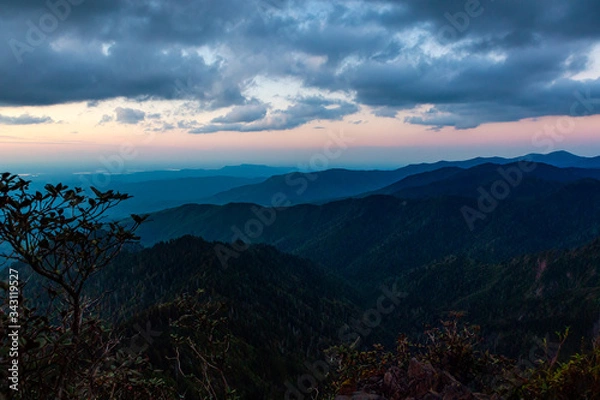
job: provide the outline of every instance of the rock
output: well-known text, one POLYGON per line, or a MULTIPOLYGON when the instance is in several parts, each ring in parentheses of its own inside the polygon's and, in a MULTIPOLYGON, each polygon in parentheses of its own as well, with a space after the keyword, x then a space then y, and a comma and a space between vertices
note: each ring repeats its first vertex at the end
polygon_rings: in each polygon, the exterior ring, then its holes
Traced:
POLYGON ((473 393, 474 398, 477 400, 502 400, 502 397, 499 395, 498 394, 488 395, 480 393, 473 393))
POLYGON ((387 400, 387 399, 379 395, 375 394, 371 394, 363 392, 355 392, 354 394, 350 395, 340 395, 336 396, 334 400, 387 400))
POLYGON ((403 399, 406 397, 408 390, 408 377, 406 372, 395 366, 392 366, 385 374, 383 380, 383 392, 389 396, 391 400, 398 400, 403 399))
POLYGON ((390 367, 383 376, 373 377, 359 385, 359 391, 341 393, 334 400, 501 400, 494 396, 474 395, 468 388, 447 372, 436 369, 428 362, 421 362, 414 358, 409 361, 408 369, 404 370, 396 366, 390 367))
POLYGON ((446 372, 444 372, 444 388, 442 392, 442 396, 443 400, 476 400, 475 396, 472 393, 469 389, 453 377, 453 376, 446 372))
POLYGON ((475 400, 475 398, 471 392, 463 385, 458 382, 456 382, 445 386, 441 394, 443 400, 475 400))
POLYGON ((432 391, 437 392, 439 384, 439 375, 433 366, 429 363, 422 363, 413 358, 412 358, 409 364, 408 370, 409 386, 409 393, 418 399, 423 397, 432 391))
POLYGON ((383 376, 373 376, 369 378, 368 377, 367 381, 358 388, 361 392, 374 393, 379 393, 381 390, 383 383, 383 376))

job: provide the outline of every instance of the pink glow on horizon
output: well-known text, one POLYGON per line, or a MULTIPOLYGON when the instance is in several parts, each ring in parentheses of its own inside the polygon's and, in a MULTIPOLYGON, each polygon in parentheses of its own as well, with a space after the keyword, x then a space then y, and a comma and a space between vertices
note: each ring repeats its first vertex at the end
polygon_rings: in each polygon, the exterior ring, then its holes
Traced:
MULTIPOLYGON (((0 160, 9 165, 72 163, 79 164, 98 164, 98 159, 120 153, 124 149, 135 154, 130 164, 144 164, 178 162, 199 166, 203 163, 222 164, 239 163, 246 159, 256 163, 262 162, 281 165, 299 162, 331 141, 331 135, 342 134, 350 139, 348 146, 354 155, 367 148, 398 149, 398 154, 414 152, 410 149, 420 149, 422 161, 435 161, 435 157, 448 158, 443 152, 462 154, 464 158, 477 155, 487 156, 492 155, 514 156, 532 152, 544 153, 564 149, 590 156, 600 151, 598 136, 600 116, 574 118, 564 117, 546 117, 535 120, 488 124, 467 130, 459 130, 449 127, 436 131, 425 126, 404 124, 401 119, 378 118, 369 114, 353 115, 345 121, 314 123, 288 131, 252 132, 224 132, 194 135, 178 129, 165 132, 145 132, 142 126, 135 125, 91 126, 82 122, 78 124, 56 124, 22 127, 4 127, 0 133, 0 160), (573 129, 552 138, 544 133, 545 126, 560 127, 559 122, 573 129), (358 119, 365 120, 360 124, 351 124, 358 119)), ((380 165, 384 160, 371 154, 372 163, 380 165)), ((339 163, 351 165, 354 160, 341 158, 339 163)), ((368 161, 368 152, 364 152, 364 163, 368 161)), ((400 163, 395 159, 389 159, 389 164, 400 163)))

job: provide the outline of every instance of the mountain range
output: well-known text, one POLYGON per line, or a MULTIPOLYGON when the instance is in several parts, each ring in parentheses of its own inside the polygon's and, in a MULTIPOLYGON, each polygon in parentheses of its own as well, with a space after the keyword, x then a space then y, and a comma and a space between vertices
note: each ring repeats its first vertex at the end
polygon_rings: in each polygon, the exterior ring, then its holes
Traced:
MULTIPOLYGON (((127 213, 151 213, 138 231, 140 246, 128 246, 110 265, 90 278, 84 295, 98 299, 98 313, 124 335, 136 336, 136 327, 150 325, 158 337, 143 353, 154 368, 180 393, 199 391, 198 382, 190 376, 206 373, 191 354, 180 356, 181 337, 193 338, 196 354, 211 354, 217 345, 226 344, 226 350, 215 358, 241 398, 256 399, 289 397, 290 382, 299 382, 325 358, 323 350, 339 344, 367 350, 374 342, 396 347, 396 335, 401 332, 422 343, 428 340, 419 332, 456 311, 466 312, 468 320, 481 326, 486 349, 516 358, 568 326, 572 335, 563 347, 572 353, 582 341, 600 334, 600 158, 584 158, 560 152, 509 159, 497 158, 413 165, 389 171, 360 171, 336 169, 311 173, 246 166, 231 175, 193 176, 141 175, 128 181, 115 178, 111 188, 133 195, 113 217, 120 219, 127 213), (204 324, 180 328, 177 322, 199 312, 204 324)), ((29 292, 44 293, 42 281, 23 273, 29 292)))
POLYGON ((581 245, 595 238, 600 232, 600 185, 598 170, 562 169, 542 164, 529 164, 532 172, 522 172, 518 184, 511 185, 498 170, 518 172, 519 163, 503 165, 484 164, 464 170, 445 169, 438 173, 447 178, 432 183, 432 172, 413 176, 395 184, 395 188, 403 188, 390 195, 377 195, 341 200, 323 204, 304 204, 280 208, 264 207, 249 203, 233 203, 222 206, 191 204, 153 214, 140 230, 143 245, 148 245, 189 234, 226 242, 240 241, 271 244, 283 251, 305 257, 358 280, 376 280, 397 270, 417 266, 454 253, 463 253, 483 260, 496 261, 526 253, 581 245), (508 191, 506 197, 494 198, 495 182, 503 182, 508 191))
MULTIPOLYGON (((224 167, 220 169, 188 169, 168 171, 151 171, 122 174, 102 173, 87 173, 75 175, 55 174, 45 174, 30 177, 34 190, 41 190, 46 183, 61 182, 70 186, 97 186, 101 189, 115 189, 134 196, 128 204, 114 212, 112 216, 121 216, 131 212, 146 213, 191 203, 223 205, 234 202, 244 202, 268 206, 272 205, 274 194, 285 194, 286 204, 321 203, 373 193, 388 194, 383 188, 395 184, 405 178, 428 172, 435 172, 429 177, 434 182, 456 169, 467 169, 484 164, 503 165, 525 160, 546 164, 561 168, 572 168, 589 169, 600 168, 600 157, 581 157, 563 151, 546 154, 531 154, 517 158, 481 157, 463 161, 444 161, 410 165, 392 170, 361 170, 335 169, 322 171, 302 172, 292 167, 271 167, 259 165, 245 165, 224 167)), ((413 186, 421 186, 428 175, 420 175, 413 186)))
POLYGON ((560 168, 569 168, 589 169, 600 168, 600 157, 589 158, 577 156, 567 152, 561 151, 545 155, 539 154, 532 154, 521 157, 511 158, 492 157, 488 158, 479 158, 463 161, 442 161, 434 163, 415 164, 389 171, 374 170, 368 171, 360 171, 339 169, 311 172, 294 172, 287 174, 273 176, 263 182, 234 188, 197 201, 204 204, 217 204, 221 205, 234 202, 245 202, 268 206, 272 206, 273 196, 278 193, 285 194, 288 204, 319 203, 355 196, 359 196, 369 192, 374 192, 408 177, 434 171, 431 175, 420 175, 414 186, 421 186, 428 177, 433 182, 445 177, 451 171, 456 171, 486 164, 503 165, 516 163, 523 160, 551 165, 560 168))

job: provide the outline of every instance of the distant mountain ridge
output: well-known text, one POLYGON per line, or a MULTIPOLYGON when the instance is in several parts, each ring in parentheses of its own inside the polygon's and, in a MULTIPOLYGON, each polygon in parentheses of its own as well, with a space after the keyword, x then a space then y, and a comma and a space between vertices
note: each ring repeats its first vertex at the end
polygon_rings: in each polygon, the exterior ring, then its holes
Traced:
POLYGON ((217 169, 180 169, 164 170, 142 171, 129 173, 120 170, 100 169, 96 172, 70 173, 50 173, 23 177, 37 183, 61 183, 71 185, 80 186, 85 182, 89 182, 95 185, 94 178, 96 177, 98 181, 104 182, 108 180, 113 184, 118 184, 178 179, 222 176, 240 178, 267 178, 274 175, 290 173, 297 170, 297 168, 289 167, 273 167, 264 165, 244 164, 234 166, 227 166, 217 169), (109 179, 105 178, 109 175, 109 179))
MULTIPOLYGON (((560 168, 572 167, 590 169, 595 168, 600 169, 600 157, 580 157, 564 151, 545 154, 530 154, 522 157, 510 158, 493 157, 487 158, 478 158, 462 161, 441 161, 434 163, 415 164, 393 170, 373 170, 367 171, 361 170, 333 169, 311 173, 299 172, 273 176, 261 183, 237 187, 197 201, 198 203, 223 205, 228 203, 241 202, 252 203, 271 207, 274 194, 283 193, 289 205, 308 203, 319 203, 356 196, 363 196, 367 193, 380 194, 389 194, 385 191, 377 192, 381 189, 413 175, 442 170, 436 174, 428 175, 432 183, 459 169, 467 169, 484 164, 504 165, 524 160, 539 163, 545 163, 560 168)), ((418 186, 423 184, 412 183, 412 186, 418 186)))
POLYGON ((205 177, 195 177, 135 182, 118 182, 112 185, 110 189, 129 194, 132 198, 116 207, 112 214, 116 215, 141 214, 153 212, 168 208, 176 207, 187 203, 194 202, 203 197, 210 196, 225 190, 244 185, 262 182, 266 178, 251 178, 228 176, 207 176, 205 177))
POLYGON ((457 196, 476 197, 480 195, 479 187, 489 187, 499 180, 519 180, 512 191, 512 195, 534 195, 553 190, 554 185, 552 182, 560 183, 571 182, 587 178, 600 180, 600 169, 587 169, 570 167, 566 168, 559 168, 551 165, 540 163, 534 163, 531 171, 520 171, 521 165, 517 161, 503 165, 488 163, 482 164, 466 169, 454 167, 447 167, 426 173, 412 175, 402 180, 384 188, 364 195, 388 194, 403 198, 418 198, 448 196, 457 196))
POLYGON ((115 189, 136 197, 116 215, 121 216, 129 212, 145 213, 189 203, 217 204, 221 205, 236 202, 245 202, 268 206, 272 205, 274 196, 283 194, 288 205, 309 203, 318 204, 351 197, 373 194, 392 194, 390 185, 398 184, 400 189, 419 186, 447 178, 453 169, 466 169, 488 163, 503 165, 525 159, 559 167, 600 168, 600 157, 580 157, 564 151, 559 151, 548 154, 534 154, 513 158, 490 157, 459 161, 443 161, 410 165, 392 170, 369 170, 333 169, 315 172, 299 172, 297 168, 246 164, 225 167, 213 170, 205 169, 188 169, 138 172, 126 174, 104 174, 55 175, 49 174, 31 177, 33 190, 41 190, 45 184, 61 182, 70 186, 95 186, 101 189, 115 189), (400 183, 402 179, 429 172, 433 173, 400 183))
POLYGON ((525 155, 511 158, 499 157, 477 157, 472 159, 461 161, 441 161, 429 164, 415 164, 416 166, 425 165, 433 165, 437 168, 453 166, 463 168, 470 168, 474 166, 487 163, 496 164, 505 164, 512 163, 524 160, 539 163, 543 163, 555 166, 561 168, 571 167, 586 168, 600 168, 600 156, 590 157, 579 156, 563 150, 546 154, 532 153, 525 155))
POLYGON ((205 199, 201 199, 199 203, 214 204, 224 204, 236 202, 245 202, 268 206, 272 205, 274 195, 281 193, 285 196, 290 205, 305 203, 320 202, 342 197, 349 197, 370 189, 376 189, 406 176, 410 173, 404 170, 386 171, 375 170, 371 171, 359 171, 340 169, 331 169, 325 171, 310 173, 304 173, 296 172, 284 175, 276 175, 261 183, 234 188, 205 199))
POLYGON ((480 213, 472 231, 462 212, 465 206, 476 211, 481 209, 481 190, 490 192, 490 182, 500 181, 499 165, 486 164, 461 171, 450 170, 448 178, 426 186, 426 190, 409 198, 385 195, 377 195, 342 200, 320 205, 303 204, 277 210, 248 203, 235 203, 222 206, 193 204, 152 214, 149 221, 139 229, 143 244, 147 245, 189 234, 227 242, 239 240, 272 244, 284 251, 311 259, 360 282, 391 274, 396 270, 417 266, 457 252, 466 254, 485 261, 499 261, 522 254, 557 248, 567 248, 580 245, 600 235, 600 183, 597 170, 562 169, 538 163, 533 176, 525 176, 505 199, 498 200, 480 213), (454 193, 454 187, 460 188, 460 194, 454 193), (463 179, 455 178, 462 173, 463 179))

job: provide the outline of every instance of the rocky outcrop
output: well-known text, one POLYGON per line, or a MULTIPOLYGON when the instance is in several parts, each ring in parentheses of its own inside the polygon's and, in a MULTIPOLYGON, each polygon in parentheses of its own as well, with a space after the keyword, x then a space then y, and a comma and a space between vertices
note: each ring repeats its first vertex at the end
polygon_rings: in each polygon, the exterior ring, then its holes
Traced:
POLYGON ((489 396, 472 392, 465 386, 448 373, 437 369, 427 362, 421 362, 413 358, 406 370, 396 367, 390 367, 382 377, 374 377, 368 382, 363 383, 356 393, 345 395, 338 395, 334 400, 501 400, 496 396, 489 396))

